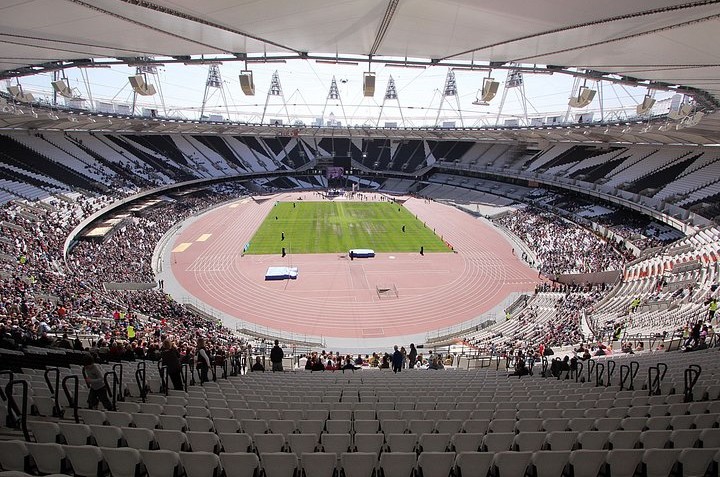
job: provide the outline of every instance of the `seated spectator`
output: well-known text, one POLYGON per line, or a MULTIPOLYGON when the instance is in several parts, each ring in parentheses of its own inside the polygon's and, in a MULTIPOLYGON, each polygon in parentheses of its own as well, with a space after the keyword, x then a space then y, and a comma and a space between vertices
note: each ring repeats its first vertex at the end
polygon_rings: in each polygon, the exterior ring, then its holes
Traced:
POLYGON ((253 372, 257 371, 261 372, 265 372, 265 368, 261 361, 261 357, 256 355, 255 362, 252 366, 251 369, 253 372))

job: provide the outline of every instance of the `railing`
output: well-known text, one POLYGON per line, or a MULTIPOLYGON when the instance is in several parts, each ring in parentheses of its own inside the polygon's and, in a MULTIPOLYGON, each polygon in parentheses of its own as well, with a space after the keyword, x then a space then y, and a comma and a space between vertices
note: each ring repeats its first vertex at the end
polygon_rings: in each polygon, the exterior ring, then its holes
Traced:
POLYGON ((684 402, 688 403, 694 401, 693 389, 697 382, 700 376, 702 370, 701 366, 695 364, 691 364, 684 372, 684 402))
POLYGON ((53 417, 61 417, 62 413, 59 401, 60 389, 60 371, 58 367, 50 368, 45 370, 44 377, 46 383, 53 397, 53 417), (50 379, 49 374, 54 373, 55 377, 55 382, 54 387, 50 379))
POLYGON ((29 410, 28 405, 28 384, 26 380, 11 379, 6 386, 5 393, 8 403, 8 415, 10 415, 12 411, 17 416, 15 419, 15 425, 19 424, 26 441, 30 442, 30 437, 27 425, 27 418, 29 410), (18 407, 13 394, 14 388, 16 384, 20 384, 22 388, 21 401, 22 405, 19 409, 18 407))
POLYGON ((135 378, 139 389, 140 395, 142 402, 146 402, 147 393, 146 372, 146 362, 142 361, 137 364, 137 367, 135 373, 135 378))
POLYGON ((658 362, 656 366, 652 366, 648 368, 648 385, 647 385, 649 396, 657 395, 661 395, 662 391, 661 385, 666 373, 668 368, 667 364, 658 362))
POLYGON ((73 416, 76 423, 80 421, 78 412, 79 388, 79 379, 77 375, 67 375, 62 381, 62 387, 64 391, 66 397, 70 406, 73 410, 73 416), (70 389, 68 389, 67 382, 71 380, 74 381, 74 392, 71 393, 70 389))
POLYGON ((620 366, 620 390, 627 390, 634 391, 634 379, 639 371, 639 362, 635 361, 631 361, 628 365, 624 365, 624 364, 620 366))

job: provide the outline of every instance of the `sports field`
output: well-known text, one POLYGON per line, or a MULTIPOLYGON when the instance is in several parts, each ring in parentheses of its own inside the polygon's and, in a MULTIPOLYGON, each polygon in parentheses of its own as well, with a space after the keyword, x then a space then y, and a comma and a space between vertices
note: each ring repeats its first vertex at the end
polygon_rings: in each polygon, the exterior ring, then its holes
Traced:
POLYGON ((419 252, 422 246, 425 252, 450 252, 449 248, 436 234, 402 206, 391 202, 347 202, 341 201, 325 202, 298 201, 294 202, 278 202, 271 210, 251 240, 246 254, 279 254, 284 247, 288 253, 302 254, 317 253, 340 253, 355 248, 373 249, 377 253, 398 252, 419 252))

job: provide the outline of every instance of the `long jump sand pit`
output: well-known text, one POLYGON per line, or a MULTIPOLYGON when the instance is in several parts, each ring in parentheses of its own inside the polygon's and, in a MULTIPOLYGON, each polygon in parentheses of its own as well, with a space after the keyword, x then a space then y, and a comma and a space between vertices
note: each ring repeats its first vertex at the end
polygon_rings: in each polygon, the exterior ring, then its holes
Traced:
POLYGON ((506 240, 490 225, 450 206, 411 197, 403 205, 451 245, 457 253, 379 253, 373 258, 350 260, 346 253, 304 254, 244 255, 243 248, 277 201, 317 200, 313 193, 288 193, 258 200, 246 199, 212 210, 180 230, 168 247, 173 276, 185 293, 230 317, 271 329, 303 335, 358 339, 415 335, 444 328, 476 318, 502 302, 513 291, 531 291, 538 282, 537 273, 517 258, 506 240), (264 281, 264 275, 269 266, 289 266, 298 268, 299 274, 296 280, 264 281))

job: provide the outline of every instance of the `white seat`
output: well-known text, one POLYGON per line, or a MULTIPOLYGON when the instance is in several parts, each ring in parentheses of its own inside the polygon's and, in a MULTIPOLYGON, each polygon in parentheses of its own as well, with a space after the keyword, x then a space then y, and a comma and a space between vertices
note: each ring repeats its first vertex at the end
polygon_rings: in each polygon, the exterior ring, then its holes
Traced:
POLYGON ((195 417, 189 416, 185 418, 188 431, 197 431, 204 432, 213 431, 214 429, 213 421, 206 417, 195 417))
POLYGON ((115 448, 122 446, 124 444, 122 432, 120 428, 114 426, 94 425, 89 425, 92 435, 98 446, 102 447, 115 448))
POLYGON ((331 434, 335 434, 350 433, 352 429, 352 422, 349 420, 342 420, 340 419, 332 420, 333 419, 326 421, 326 429, 327 433, 331 434))
POLYGON ((424 451, 418 456, 417 465, 420 477, 447 477, 450 475, 455 459, 455 452, 428 452, 424 451))
POLYGON ((402 419, 381 419, 381 429, 386 435, 391 434, 400 434, 404 433, 407 429, 407 421, 402 419))
POLYGON ((154 432, 155 440, 158 444, 160 449, 173 451, 174 452, 179 452, 187 449, 188 443, 186 434, 180 431, 174 430, 156 429, 154 432))
POLYGON ((268 421, 269 431, 275 434, 279 434, 283 435, 286 440, 288 435, 294 433, 296 429, 295 421, 291 420, 280 419, 282 420, 272 420, 268 421))
POLYGON ((36 442, 41 443, 58 443, 58 437, 62 434, 58 424, 53 422, 28 420, 26 425, 35 438, 36 442))
POLYGON ((165 430, 171 430, 183 432, 187 429, 187 422, 185 418, 181 416, 177 415, 160 415, 159 418, 160 426, 165 430))
POLYGON ((505 451, 494 453, 493 460, 493 467, 497 469, 499 476, 521 476, 525 475, 527 467, 529 466, 533 452, 523 452, 517 451, 513 452, 505 451))
POLYGON ((537 451, 542 449, 545 442, 546 436, 546 432, 522 432, 514 436, 513 448, 518 451, 537 451))
POLYGON ((33 459, 39 472, 43 474, 56 474, 63 473, 66 456, 65 450, 60 444, 52 443, 27 443, 25 444, 33 459))
POLYGON ((637 430, 636 431, 630 430, 624 430, 620 431, 612 431, 607 439, 611 449, 635 449, 641 434, 641 431, 637 430))
POLYGON ((92 435, 89 426, 85 424, 79 424, 63 422, 59 422, 59 426, 66 443, 70 445, 87 445, 92 435))
POLYGON ((435 431, 439 433, 455 434, 461 431, 463 426, 463 421, 458 419, 441 419, 436 421, 435 427, 435 431))
POLYGON ((316 434, 318 442, 320 440, 320 436, 323 432, 325 425, 325 421, 319 420, 315 420, 306 419, 298 421, 297 426, 301 434, 316 434))
POLYGON ((543 420, 538 418, 527 418, 518 420, 515 424, 515 432, 521 433, 526 432, 537 432, 541 430, 543 425, 543 420))
POLYGON ((550 450, 567 451, 573 450, 576 446, 579 432, 573 431, 558 431, 547 433, 546 442, 550 449, 550 450))
POLYGON ((677 460, 682 466, 682 475, 690 477, 693 476, 704 476, 713 463, 714 458, 718 451, 718 448, 687 448, 682 450, 677 460))
POLYGON ((138 467, 142 462, 142 458, 138 450, 130 447, 125 447, 121 448, 101 448, 103 459, 107 464, 113 477, 135 477, 138 471, 138 467))
POLYGON ((614 477, 633 477, 635 474, 638 467, 642 462, 642 458, 644 453, 644 449, 613 449, 608 452, 606 458, 606 462, 609 466, 610 470, 610 474, 614 477))
POLYGON ((212 418, 213 426, 215 430, 218 434, 223 433, 234 433, 240 431, 240 425, 238 421, 233 418, 212 418))
POLYGON ((456 454, 455 463, 455 472, 458 477, 486 477, 492 465, 493 454, 486 452, 461 452, 456 454))
POLYGON ((464 432, 471 433, 476 433, 483 434, 487 433, 490 423, 489 419, 471 419, 464 422, 463 427, 464 432))
POLYGON ((318 437, 314 434, 290 434, 287 443, 291 451, 300 459, 303 453, 310 453, 315 451, 318 444, 318 437))
POLYGON ((584 431, 579 434, 577 441, 581 448, 587 450, 599 450, 606 449, 610 432, 608 431, 584 431))
POLYGON ((517 422, 513 419, 493 419, 490 423, 488 428, 488 432, 497 433, 511 433, 515 432, 515 424, 517 422))
POLYGON ((366 434, 375 433, 379 432, 380 426, 380 421, 374 419, 372 420, 357 420, 353 422, 354 430, 357 433, 366 434))
POLYGON ((129 448, 130 447, 139 450, 147 450, 152 449, 155 444, 155 440, 153 431, 145 428, 121 427, 120 429, 125 440, 129 448))
MULTIPOLYGON (((185 417, 203 417, 210 418, 210 412, 207 407, 199 406, 188 406, 184 409, 186 409, 185 417)), ((177 415, 182 415, 181 413, 177 415)))
POLYGON ((74 475, 86 477, 96 477, 99 473, 99 467, 104 460, 101 449, 97 447, 89 445, 65 445, 64 449, 73 468, 74 475))
POLYGON ((341 468, 345 476, 346 477, 373 477, 378 459, 377 454, 374 453, 358 452, 352 453, 341 453, 341 468))
POLYGON ((253 441, 259 454, 270 453, 283 452, 285 447, 285 439, 283 435, 279 434, 255 434, 253 441))
POLYGON ((700 435, 700 439, 703 448, 720 448, 720 429, 716 428, 706 428, 701 431, 700 435))
POLYGON ((645 449, 643 456, 643 463, 645 464, 646 472, 646 477, 667 477, 676 463, 682 449, 645 449))
POLYGON ((192 451, 198 451, 214 453, 220 452, 221 444, 218 435, 212 432, 194 431, 188 431, 186 434, 188 442, 192 451))
POLYGON ((563 471, 568 464, 571 451, 569 450, 541 450, 533 453, 531 461, 536 470, 536 477, 555 477, 563 475, 563 471))
POLYGON ((456 453, 465 452, 478 452, 480 449, 484 435, 479 433, 457 433, 451 436, 451 442, 456 453))
POLYGON ((387 445, 390 452, 415 452, 417 444, 418 438, 417 434, 386 434, 385 436, 387 445))
POLYGON ((668 430, 647 430, 640 433, 639 441, 644 449, 657 448, 665 448, 670 439, 672 431, 668 430))
POLYGON ((241 433, 218 433, 224 452, 229 453, 247 453, 252 451, 252 439, 249 434, 241 433))
POLYGON ((185 472, 186 477, 213 477, 219 474, 221 468, 220 459, 216 454, 210 452, 196 451, 191 452, 180 452, 179 457, 185 472))
POLYGON ((496 433, 486 434, 483 439, 483 449, 489 452, 498 452, 510 450, 514 440, 515 434, 510 432, 505 433, 496 433))
POLYGON ((620 429, 622 422, 624 418, 616 417, 606 417, 597 419, 594 424, 594 428, 599 431, 614 431, 620 429))
POLYGON ((672 443, 673 447, 677 449, 682 448, 690 448, 695 447, 698 442, 700 438, 701 429, 680 429, 672 431, 670 438, 670 442, 672 443))
POLYGON ((0 441, 0 468, 6 471, 16 471, 23 472, 26 470, 30 454, 30 453, 24 441, 16 440, 8 440, 6 441, 0 441))
POLYGON ((383 447, 385 438, 383 434, 377 433, 358 433, 354 435, 354 444, 357 452, 362 452, 367 453, 372 452, 379 455, 383 447))
POLYGON ((558 431, 563 431, 567 430, 568 426, 569 419, 565 418, 548 418, 543 420, 542 424, 542 428, 547 432, 558 431))
POLYGON ((384 477, 406 477, 410 476, 415 468, 417 455, 413 452, 383 452, 380 456, 379 466, 384 477))
POLYGON ((306 477, 333 477, 338 459, 337 455, 333 453, 322 452, 318 452, 314 453, 303 453, 301 459, 302 469, 306 477))
POLYGON ((294 477, 298 467, 298 457, 293 453, 266 453, 259 455, 265 476, 266 477, 294 477))
POLYGON ((349 433, 345 434, 330 434, 326 433, 321 435, 321 444, 325 453, 333 453, 336 455, 336 459, 339 460, 340 456, 343 452, 349 452, 351 447, 351 437, 349 433))
POLYGON ((219 456, 222 467, 227 477, 255 477, 259 475, 260 462, 257 454, 248 452, 222 452, 219 456))
POLYGON ((627 417, 622 420, 620 426, 623 430, 630 431, 641 431, 645 429, 647 425, 647 418, 643 417, 627 417))
POLYGON ((144 413, 132 413, 133 422, 137 428, 144 428, 152 430, 156 428, 160 425, 160 421, 158 416, 156 415, 144 413))
POLYGON ((107 419, 106 418, 105 412, 99 410, 85 409, 78 409, 78 415, 82 420, 84 424, 91 425, 104 425, 107 419))
POLYGON ((436 452, 443 453, 447 451, 450 443, 450 434, 444 433, 445 434, 427 433, 419 435, 418 445, 421 452, 436 452))
POLYGON ((141 455, 149 477, 166 477, 176 475, 176 470, 180 465, 180 461, 178 453, 168 450, 141 450, 139 451, 141 455))
POLYGON ((126 412, 110 411, 106 411, 105 414, 108 424, 118 427, 129 427, 133 423, 133 419, 132 414, 126 412))
POLYGON ((608 451, 604 450, 590 450, 582 449, 578 450, 572 451, 569 460, 569 462, 572 467, 574 477, 596 477, 604 464, 608 451))

